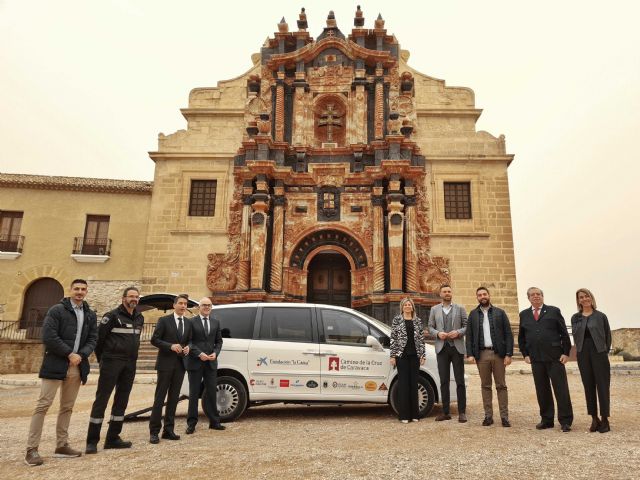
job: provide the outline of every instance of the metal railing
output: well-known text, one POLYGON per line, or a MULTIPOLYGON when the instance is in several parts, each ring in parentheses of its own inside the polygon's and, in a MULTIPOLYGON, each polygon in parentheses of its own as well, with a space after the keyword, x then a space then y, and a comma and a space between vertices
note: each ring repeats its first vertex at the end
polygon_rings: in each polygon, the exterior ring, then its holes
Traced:
POLYGON ((42 331, 42 324, 38 322, 26 322, 23 326, 19 320, 4 320, 0 322, 0 340, 6 340, 13 341, 41 339, 42 331))
POLYGON ((73 254, 92 255, 103 255, 110 256, 110 253, 112 241, 110 238, 95 238, 75 237, 74 239, 73 254))
POLYGON ((0 251, 7 252, 13 252, 22 253, 23 246, 25 237, 21 235, 0 235, 0 251))

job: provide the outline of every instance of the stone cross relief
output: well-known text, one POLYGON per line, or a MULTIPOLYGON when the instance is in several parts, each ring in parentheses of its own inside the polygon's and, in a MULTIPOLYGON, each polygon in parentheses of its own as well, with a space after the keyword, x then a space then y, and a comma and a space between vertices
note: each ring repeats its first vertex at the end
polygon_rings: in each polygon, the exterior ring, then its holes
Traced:
POLYGON ((321 113, 320 120, 318 124, 319 127, 327 127, 327 142, 333 142, 333 129, 334 127, 338 128, 342 127, 342 122, 340 119, 343 115, 338 114, 334 109, 334 104, 331 103, 326 105, 326 110, 321 113))

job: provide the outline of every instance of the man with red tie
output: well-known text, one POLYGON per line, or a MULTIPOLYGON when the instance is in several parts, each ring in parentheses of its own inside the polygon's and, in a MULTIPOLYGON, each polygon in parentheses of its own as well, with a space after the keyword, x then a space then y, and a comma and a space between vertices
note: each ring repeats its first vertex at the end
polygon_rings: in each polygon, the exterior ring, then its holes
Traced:
POLYGON ((520 322, 518 340, 519 348, 525 358, 526 363, 530 363, 535 385, 537 398, 540 410, 541 422, 536 425, 536 429, 554 428, 554 393, 558 410, 558 420, 563 432, 570 432, 573 419, 573 414, 565 366, 569 358, 571 344, 566 325, 560 310, 556 307, 544 304, 544 298, 542 290, 536 287, 530 287, 526 293, 532 307, 519 312, 520 322))

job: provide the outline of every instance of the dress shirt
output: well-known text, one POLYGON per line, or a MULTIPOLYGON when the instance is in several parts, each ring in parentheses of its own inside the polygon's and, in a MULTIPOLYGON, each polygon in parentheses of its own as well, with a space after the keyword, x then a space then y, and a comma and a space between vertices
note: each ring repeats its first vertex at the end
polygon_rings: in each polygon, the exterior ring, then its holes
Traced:
POLYGON ((74 354, 78 352, 80 344, 82 330, 84 322, 84 316, 83 303, 77 304, 72 300, 70 301, 77 319, 77 330, 73 350, 74 354))

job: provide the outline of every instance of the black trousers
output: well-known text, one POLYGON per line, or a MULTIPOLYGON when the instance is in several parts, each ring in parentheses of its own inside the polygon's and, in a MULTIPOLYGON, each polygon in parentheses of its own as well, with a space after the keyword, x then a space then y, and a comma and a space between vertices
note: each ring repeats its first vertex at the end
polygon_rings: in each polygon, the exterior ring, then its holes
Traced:
POLYGON ((404 354, 397 358, 398 380, 397 401, 398 415, 400 420, 419 419, 418 392, 418 381, 419 359, 417 354, 409 355, 404 354))
POLYGON ((531 364, 532 370, 540 412, 541 420, 546 423, 553 424, 554 420, 554 401, 553 394, 555 394, 558 411, 558 420, 561 425, 571 425, 573 421, 573 414, 565 366, 559 360, 550 362, 533 361, 531 364))
POLYGON ((149 424, 150 434, 158 434, 161 428, 162 410, 166 397, 167 403, 165 410, 163 431, 168 432, 173 432, 175 423, 175 414, 180 393, 181 386, 184 378, 185 371, 183 365, 178 365, 173 370, 161 371, 157 371, 157 383, 155 391, 154 402, 149 424))
POLYGON ((440 377, 441 395, 442 406, 444 414, 450 414, 450 374, 451 366, 453 365, 454 376, 456 383, 456 389, 458 408, 458 413, 466 413, 466 390, 464 378, 464 355, 458 352, 456 348, 445 341, 443 348, 437 355, 438 372, 440 377))
POLYGON ((106 408, 112 393, 115 388, 115 393, 111 411, 109 426, 106 437, 107 442, 117 439, 122 430, 125 412, 136 373, 136 360, 117 359, 105 357, 100 363, 100 372, 95 400, 92 407, 87 435, 87 444, 97 444, 100 439, 100 434, 106 408))
POLYGON ((195 370, 188 370, 189 384, 189 400, 187 424, 194 427, 198 421, 198 403, 201 385, 204 379, 205 389, 207 393, 206 399, 207 405, 206 411, 213 414, 209 418, 210 424, 220 424, 220 419, 217 409, 216 397, 217 387, 217 369, 211 368, 203 363, 201 367, 195 370))
POLYGON ((586 338, 584 341, 582 351, 577 353, 578 364, 585 393, 588 414, 594 416, 598 415, 598 401, 600 405, 600 416, 605 417, 610 417, 610 364, 607 351, 599 353, 596 349, 591 338, 586 338))

